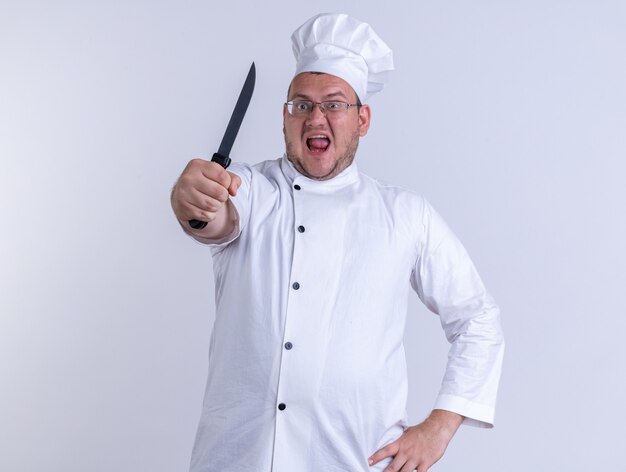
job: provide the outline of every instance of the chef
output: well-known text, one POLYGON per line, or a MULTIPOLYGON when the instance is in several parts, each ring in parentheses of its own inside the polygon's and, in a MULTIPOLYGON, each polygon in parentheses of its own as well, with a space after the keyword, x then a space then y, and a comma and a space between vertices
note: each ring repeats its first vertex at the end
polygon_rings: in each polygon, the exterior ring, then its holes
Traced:
POLYGON ((216 316, 211 338, 208 381, 191 463, 192 472, 224 471, 251 472, 426 471, 441 457, 460 424, 491 428, 504 346, 497 307, 488 293, 461 243, 426 200, 414 192, 380 182, 359 172, 355 158, 360 138, 368 133, 372 111, 366 100, 382 89, 393 66, 392 52, 369 25, 343 14, 320 14, 307 21, 291 36, 297 64, 283 109, 285 156, 253 165, 235 163, 226 171, 216 163, 195 159, 187 165, 172 192, 172 208, 184 230, 211 250, 215 275, 216 316), (403 340, 409 288, 438 316, 451 347, 441 389, 431 414, 418 425, 407 424, 407 376, 403 340), (190 228, 191 219, 209 222, 203 230, 190 228))

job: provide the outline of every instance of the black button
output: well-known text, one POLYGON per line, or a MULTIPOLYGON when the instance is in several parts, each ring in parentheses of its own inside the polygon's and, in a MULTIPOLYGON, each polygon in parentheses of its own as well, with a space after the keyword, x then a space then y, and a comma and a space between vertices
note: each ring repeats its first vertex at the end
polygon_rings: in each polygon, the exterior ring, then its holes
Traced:
POLYGON ((287 350, 291 350, 293 346, 291 342, 286 342, 285 345, 284 345, 287 350))
POLYGON ((300 284, 298 282, 294 282, 292 285, 293 289, 298 290, 300 288, 300 284))
POLYGON ((301 190, 301 187, 300 186, 296 184, 295 186, 294 184, 294 189, 297 190, 301 190))
POLYGON ((284 403, 280 403, 278 406, 278 409, 282 411, 285 410, 286 406, 284 403))
POLYGON ((298 230, 300 233, 304 233, 305 231, 305 227, 301 225, 299 227, 298 225, 298 230))

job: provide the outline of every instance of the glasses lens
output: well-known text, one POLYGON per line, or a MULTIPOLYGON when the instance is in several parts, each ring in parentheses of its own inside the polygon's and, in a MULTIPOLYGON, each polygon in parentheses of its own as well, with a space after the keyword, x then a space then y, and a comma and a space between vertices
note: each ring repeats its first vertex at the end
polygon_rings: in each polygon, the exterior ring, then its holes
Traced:
POLYGON ((332 113, 335 112, 345 111, 347 108, 345 103, 336 101, 328 101, 322 103, 323 108, 327 111, 332 113))
POLYGON ((289 113, 296 116, 305 115, 309 114, 313 106, 312 102, 308 101, 297 100, 293 100, 288 102, 287 103, 289 113))

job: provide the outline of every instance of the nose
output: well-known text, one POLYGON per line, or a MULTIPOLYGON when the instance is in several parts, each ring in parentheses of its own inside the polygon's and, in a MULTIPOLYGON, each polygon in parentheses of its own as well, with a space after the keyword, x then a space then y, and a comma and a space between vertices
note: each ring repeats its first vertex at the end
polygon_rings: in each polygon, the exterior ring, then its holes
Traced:
POLYGON ((307 117, 307 123, 313 124, 325 121, 326 119, 325 115, 322 111, 320 104, 314 103, 311 111, 307 117))

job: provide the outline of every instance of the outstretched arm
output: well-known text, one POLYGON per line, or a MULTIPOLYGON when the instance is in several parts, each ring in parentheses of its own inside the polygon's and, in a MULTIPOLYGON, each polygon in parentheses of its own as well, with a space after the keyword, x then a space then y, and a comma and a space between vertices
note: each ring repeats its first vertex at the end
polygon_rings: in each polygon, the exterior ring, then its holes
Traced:
POLYGON ((171 199, 172 208, 181 225, 189 233, 207 240, 215 240, 225 237, 233 231, 237 221, 237 213, 229 198, 231 196, 235 196, 241 183, 240 177, 223 169, 219 164, 199 159, 195 159, 189 162, 172 190, 171 199), (188 222, 193 219, 208 222, 207 226, 200 230, 191 229, 188 222))

